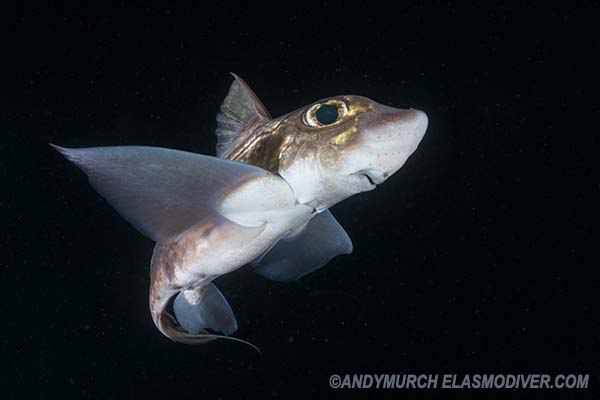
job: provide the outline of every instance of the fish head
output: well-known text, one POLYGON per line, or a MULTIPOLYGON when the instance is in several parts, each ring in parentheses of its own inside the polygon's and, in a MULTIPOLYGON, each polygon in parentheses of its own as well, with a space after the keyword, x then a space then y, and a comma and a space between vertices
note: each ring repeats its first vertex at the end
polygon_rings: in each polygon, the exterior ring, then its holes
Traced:
POLYGON ((358 193, 372 190, 400 169, 417 147, 424 135, 428 124, 428 117, 424 112, 414 109, 399 109, 383 105, 365 97, 348 95, 326 98, 271 122, 284 133, 279 161, 279 173, 291 186, 299 203, 314 207, 317 211, 321 211, 346 198, 358 193))

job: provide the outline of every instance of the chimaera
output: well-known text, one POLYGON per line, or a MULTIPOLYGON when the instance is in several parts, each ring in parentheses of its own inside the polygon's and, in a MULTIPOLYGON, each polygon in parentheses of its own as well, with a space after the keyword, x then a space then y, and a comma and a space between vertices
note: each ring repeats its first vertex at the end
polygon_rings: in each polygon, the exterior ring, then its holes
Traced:
POLYGON ((270 279, 281 281, 295 280, 327 263, 335 255, 352 253, 352 241, 327 209, 354 194, 374 189, 400 168, 414 151, 425 133, 428 123, 426 113, 413 109, 397 109, 379 104, 365 97, 346 95, 327 98, 280 117, 273 119, 251 89, 236 75, 217 118, 217 157, 155 147, 124 146, 71 149, 53 146, 88 175, 92 185, 121 215, 145 235, 156 242, 152 258, 149 306, 154 323, 163 334, 174 341, 191 344, 204 342, 229 335, 237 330, 237 323, 229 304, 212 282, 216 278, 248 264, 260 274, 270 279))

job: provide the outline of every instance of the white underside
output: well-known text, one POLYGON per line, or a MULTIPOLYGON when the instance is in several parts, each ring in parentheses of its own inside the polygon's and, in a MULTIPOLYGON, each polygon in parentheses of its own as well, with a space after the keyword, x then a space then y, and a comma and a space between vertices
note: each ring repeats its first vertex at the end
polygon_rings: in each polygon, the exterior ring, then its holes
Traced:
POLYGON ((217 210, 224 218, 222 222, 214 226, 209 233, 199 238, 187 252, 183 264, 176 266, 176 283, 186 288, 202 286, 219 276, 233 271, 251 262, 273 246, 277 241, 305 224, 314 215, 311 207, 297 203, 292 191, 283 179, 275 175, 270 175, 251 180, 232 191, 220 203, 217 210))

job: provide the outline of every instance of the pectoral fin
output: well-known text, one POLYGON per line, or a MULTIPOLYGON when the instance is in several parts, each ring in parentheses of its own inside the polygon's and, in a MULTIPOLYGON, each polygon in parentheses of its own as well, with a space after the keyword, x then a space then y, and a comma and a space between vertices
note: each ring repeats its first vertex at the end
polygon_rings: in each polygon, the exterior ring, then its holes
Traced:
POLYGON ((231 190, 247 182, 266 177, 274 179, 274 175, 258 167, 214 157, 163 148, 133 146, 103 147, 72 149, 63 148, 52 145, 63 155, 78 166, 87 174, 92 185, 121 215, 145 235, 156 241, 161 241, 181 233, 206 219, 214 216, 223 196, 231 190))
POLYGON ((269 279, 277 281, 293 281, 323 266, 336 255, 351 253, 353 248, 351 240, 340 224, 336 221, 331 212, 327 210, 313 217, 303 229, 292 236, 283 238, 269 251, 251 264, 257 273, 269 279))

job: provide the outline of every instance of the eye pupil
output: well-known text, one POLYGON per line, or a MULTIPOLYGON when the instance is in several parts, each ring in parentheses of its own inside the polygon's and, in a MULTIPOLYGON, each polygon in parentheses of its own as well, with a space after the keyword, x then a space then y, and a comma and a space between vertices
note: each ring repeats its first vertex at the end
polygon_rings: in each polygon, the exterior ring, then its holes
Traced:
POLYGON ((325 125, 331 124, 335 122, 338 118, 338 111, 336 106, 329 104, 322 104, 316 111, 316 119, 321 123, 325 125))

